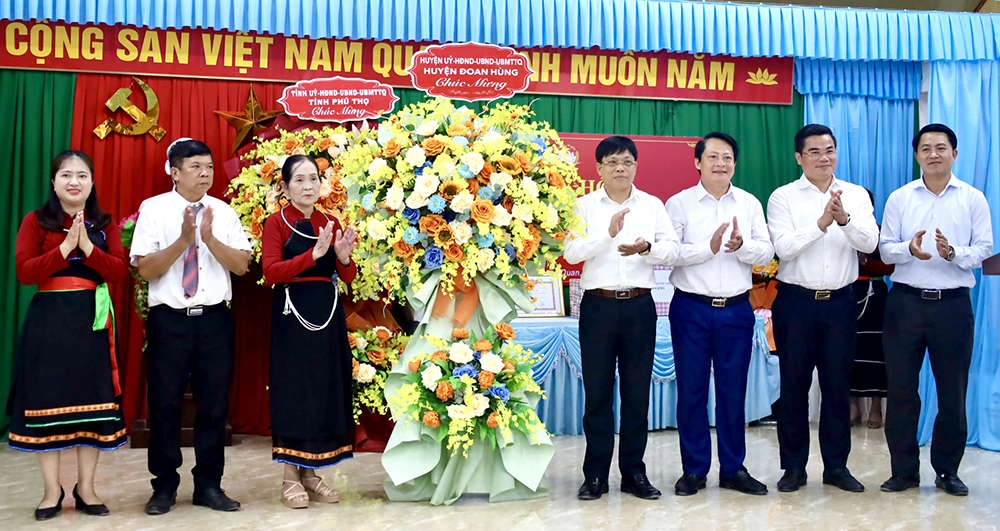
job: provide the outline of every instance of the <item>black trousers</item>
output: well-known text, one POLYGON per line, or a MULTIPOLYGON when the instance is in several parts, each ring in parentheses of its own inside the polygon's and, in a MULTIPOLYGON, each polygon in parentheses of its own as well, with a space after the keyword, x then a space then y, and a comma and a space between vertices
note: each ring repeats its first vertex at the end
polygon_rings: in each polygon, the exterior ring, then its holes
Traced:
POLYGON ((608 479, 614 448, 614 417, 613 406, 616 372, 616 363, 620 379, 620 419, 619 470, 624 478, 645 472, 643 457, 647 443, 649 398, 656 336, 656 312, 652 296, 648 294, 625 300, 606 298, 586 292, 581 303, 579 329, 585 398, 583 425, 587 443, 583 468, 585 478, 608 479))
POLYGON ((857 310, 851 286, 832 292, 828 300, 818 300, 815 293, 789 284, 781 284, 772 307, 774 339, 780 352, 779 363, 781 385, 780 406, 777 412, 777 429, 782 469, 805 469, 808 460, 810 439, 808 416, 808 396, 814 368, 818 370, 821 395, 819 438, 822 459, 826 470, 846 467, 851 445, 849 395, 856 340, 857 310))
POLYGON ((892 476, 907 478, 919 475, 919 452, 917 433, 921 403, 918 393, 919 373, 927 351, 937 390, 938 413, 935 420, 931 448, 931 464, 937 474, 956 474, 963 456, 967 439, 966 397, 974 335, 974 320, 968 288, 953 292, 954 296, 937 300, 924 300, 919 293, 908 292, 905 285, 897 284, 889 291, 886 305, 883 338, 887 372, 888 395, 885 433, 891 457, 892 476))
POLYGON ((224 468, 225 425, 227 420, 229 387, 234 368, 234 322, 225 303, 206 308, 202 316, 190 316, 176 312, 165 306, 151 307, 146 327, 148 344, 146 352, 148 357, 147 366, 148 408, 150 423, 150 445, 148 451, 148 469, 154 476, 151 482, 154 491, 176 491, 180 481, 177 470, 183 463, 180 447, 182 395, 190 379, 196 407, 194 434, 196 465, 192 471, 196 491, 219 486, 224 468))

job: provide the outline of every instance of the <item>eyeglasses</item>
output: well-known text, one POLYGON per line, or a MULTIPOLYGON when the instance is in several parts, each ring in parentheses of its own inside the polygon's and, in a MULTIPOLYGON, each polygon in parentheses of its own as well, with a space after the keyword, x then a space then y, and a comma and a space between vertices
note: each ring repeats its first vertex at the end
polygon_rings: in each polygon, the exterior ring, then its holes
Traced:
POLYGON ((836 148, 832 148, 822 151, 817 149, 813 149, 806 151, 802 152, 802 155, 813 159, 823 157, 821 156, 832 157, 836 156, 836 148))
POLYGON ((636 165, 636 161, 631 160, 619 161, 615 161, 607 161, 601 162, 602 165, 614 169, 621 167, 627 170, 631 169, 636 165))

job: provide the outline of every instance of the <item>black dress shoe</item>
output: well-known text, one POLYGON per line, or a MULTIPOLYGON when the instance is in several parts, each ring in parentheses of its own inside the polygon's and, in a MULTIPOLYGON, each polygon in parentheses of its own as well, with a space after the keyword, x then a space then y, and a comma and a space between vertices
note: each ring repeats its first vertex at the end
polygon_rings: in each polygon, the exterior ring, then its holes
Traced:
POLYGON ((807 481, 807 475, 805 469, 787 469, 777 484, 778 491, 783 492, 794 492, 799 490, 799 488, 805 486, 807 481))
POLYGON ((578 498, 582 500, 595 500, 600 498, 602 494, 609 492, 609 488, 608 481, 595 478, 587 478, 581 486, 578 492, 578 498))
POLYGON ((756 495, 767 495, 767 486, 755 479, 745 470, 740 470, 736 475, 726 478, 720 478, 720 488, 731 489, 747 494, 756 495))
POLYGON ((93 504, 95 505, 86 504, 79 495, 77 491, 77 486, 74 486, 73 493, 72 491, 73 496, 76 501, 76 510, 89 515, 98 516, 107 516, 110 512, 105 504, 93 504))
POLYGON ((683 474, 679 480, 675 483, 675 494, 679 496, 690 496, 696 494, 700 490, 706 488, 706 477, 692 474, 683 474))
POLYGON ((171 507, 175 504, 176 498, 176 491, 155 491, 145 506, 145 512, 149 515, 160 515, 169 512, 171 507))
POLYGON ((936 477, 935 484, 937 488, 945 490, 946 493, 955 496, 967 496, 969 492, 968 488, 957 475, 949 474, 941 474, 936 477))
POLYGON ((880 490, 886 492, 901 492, 911 488, 915 488, 919 487, 919 477, 916 476, 906 479, 895 476, 892 476, 881 485, 880 490))
POLYGON ((650 500, 657 499, 661 496, 661 492, 650 484, 645 473, 639 473, 627 479, 623 478, 621 485, 622 492, 631 494, 642 499, 648 499, 650 500))
POLYGON ((864 486, 850 474, 847 468, 840 468, 824 471, 823 476, 823 483, 829 485, 835 486, 845 491, 859 493, 864 491, 864 486))
POLYGON ((193 504, 197 506, 205 506, 217 511, 231 512, 240 509, 240 503, 228 497, 221 488, 214 487, 199 491, 195 491, 193 495, 193 504))
POLYGON ((50 519, 60 515, 61 514, 62 506, 65 496, 65 491, 61 488, 61 494, 55 506, 51 507, 43 508, 40 507, 35 509, 34 515, 35 519, 40 521, 50 519))

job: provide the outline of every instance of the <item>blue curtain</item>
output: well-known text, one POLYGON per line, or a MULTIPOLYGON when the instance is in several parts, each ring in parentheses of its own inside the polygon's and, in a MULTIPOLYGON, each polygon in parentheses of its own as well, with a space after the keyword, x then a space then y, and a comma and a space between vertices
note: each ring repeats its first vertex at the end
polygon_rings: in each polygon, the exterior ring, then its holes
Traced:
MULTIPOLYGON (((1000 240, 1000 61, 982 62, 932 63, 930 71, 929 104, 929 122, 946 124, 957 132, 959 153, 952 171, 955 175, 983 192, 991 208, 994 242, 1000 240)), ((1000 450, 1000 277, 982 275, 977 270, 977 285, 972 291, 972 301, 975 314, 975 338, 967 398, 968 444, 995 451, 1000 450)), ((918 440, 923 444, 930 442, 934 419, 937 413, 935 388, 929 366, 926 360, 921 375, 921 396, 923 400, 918 440)))

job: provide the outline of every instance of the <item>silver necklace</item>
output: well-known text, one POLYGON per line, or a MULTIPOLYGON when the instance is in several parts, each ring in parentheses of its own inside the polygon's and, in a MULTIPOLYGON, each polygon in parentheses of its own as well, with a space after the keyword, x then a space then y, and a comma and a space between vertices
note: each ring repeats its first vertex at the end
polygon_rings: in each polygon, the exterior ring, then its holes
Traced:
MULTIPOLYGON (((284 214, 285 208, 283 207, 280 212, 282 218, 287 227, 300 236, 309 239, 314 240, 318 240, 318 236, 313 236, 305 234, 295 229, 293 225, 288 222, 284 214)), ((325 217, 328 222, 332 221, 325 213, 319 210, 321 214, 325 217)))

